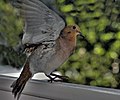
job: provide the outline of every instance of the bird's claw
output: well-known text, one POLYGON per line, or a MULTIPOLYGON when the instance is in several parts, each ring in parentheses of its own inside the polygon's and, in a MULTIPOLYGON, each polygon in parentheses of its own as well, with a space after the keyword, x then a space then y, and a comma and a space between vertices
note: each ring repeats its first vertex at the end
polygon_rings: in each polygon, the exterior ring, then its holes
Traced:
POLYGON ((62 81, 64 82, 68 82, 69 78, 70 77, 65 76, 61 76, 62 81))
POLYGON ((69 79, 69 77, 66 76, 60 76, 60 75, 57 75, 52 73, 49 75, 50 80, 47 81, 52 83, 53 81, 58 82, 61 81, 61 82, 68 82, 69 79), (60 80, 55 80, 56 78, 59 78, 60 80), (54 78, 52 78, 51 76, 54 76, 54 78), (50 76, 50 75, 52 75, 50 76))
POLYGON ((55 79, 55 78, 51 78, 47 81, 51 83, 56 80, 55 79))

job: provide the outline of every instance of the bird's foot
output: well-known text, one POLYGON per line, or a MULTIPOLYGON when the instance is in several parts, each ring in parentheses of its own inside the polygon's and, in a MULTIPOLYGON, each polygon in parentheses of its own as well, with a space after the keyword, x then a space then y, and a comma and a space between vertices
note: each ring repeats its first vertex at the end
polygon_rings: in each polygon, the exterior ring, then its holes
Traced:
POLYGON ((54 79, 58 77, 54 77, 54 78, 49 75, 45 75, 50 79, 47 81, 52 83, 52 82, 56 80, 54 79))
POLYGON ((62 76, 55 74, 51 73, 50 75, 46 75, 50 80, 47 81, 52 83, 53 81, 57 82, 61 81, 62 82, 68 82, 69 78, 68 76, 62 76), (59 80, 54 80, 57 78, 61 79, 59 80), (52 76, 54 77, 51 77, 52 76))
POLYGON ((57 81, 68 82, 69 78, 68 76, 62 76, 55 74, 51 73, 50 75, 52 76, 56 76, 54 78, 54 81, 57 81), (60 80, 55 80, 57 78, 62 79, 60 80))

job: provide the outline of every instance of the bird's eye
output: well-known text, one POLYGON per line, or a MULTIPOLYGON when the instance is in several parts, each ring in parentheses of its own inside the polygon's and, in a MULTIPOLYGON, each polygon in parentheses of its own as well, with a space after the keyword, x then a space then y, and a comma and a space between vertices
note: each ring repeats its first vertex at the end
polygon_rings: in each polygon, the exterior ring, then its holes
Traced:
POLYGON ((76 26, 73 26, 73 29, 76 29, 76 26))
POLYGON ((72 33, 70 31, 66 33, 72 33))

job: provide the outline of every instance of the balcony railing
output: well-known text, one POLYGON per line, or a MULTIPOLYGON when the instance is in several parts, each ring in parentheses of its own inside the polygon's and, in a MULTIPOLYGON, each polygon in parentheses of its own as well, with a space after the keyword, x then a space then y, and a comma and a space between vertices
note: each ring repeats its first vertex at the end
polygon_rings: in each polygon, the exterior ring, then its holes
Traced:
MULTIPOLYGON (((114 89, 104 88, 91 86, 79 85, 75 84, 67 83, 56 82, 50 83, 45 80, 30 80, 27 84, 21 96, 20 100, 119 100, 120 98, 120 90, 114 89)), ((0 100, 14 100, 14 99, 11 92, 10 85, 16 78, 14 77, 10 77, 2 75, 0 75, 0 100)))

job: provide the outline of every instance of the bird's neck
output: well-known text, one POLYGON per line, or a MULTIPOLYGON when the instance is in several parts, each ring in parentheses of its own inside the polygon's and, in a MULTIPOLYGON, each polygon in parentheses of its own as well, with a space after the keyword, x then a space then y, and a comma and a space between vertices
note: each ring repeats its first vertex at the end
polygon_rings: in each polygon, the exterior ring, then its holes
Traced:
POLYGON ((65 38, 67 37, 59 37, 59 41, 60 47, 64 50, 68 51, 73 52, 76 46, 76 37, 74 36, 75 37, 72 36, 68 36, 70 37, 65 38))

